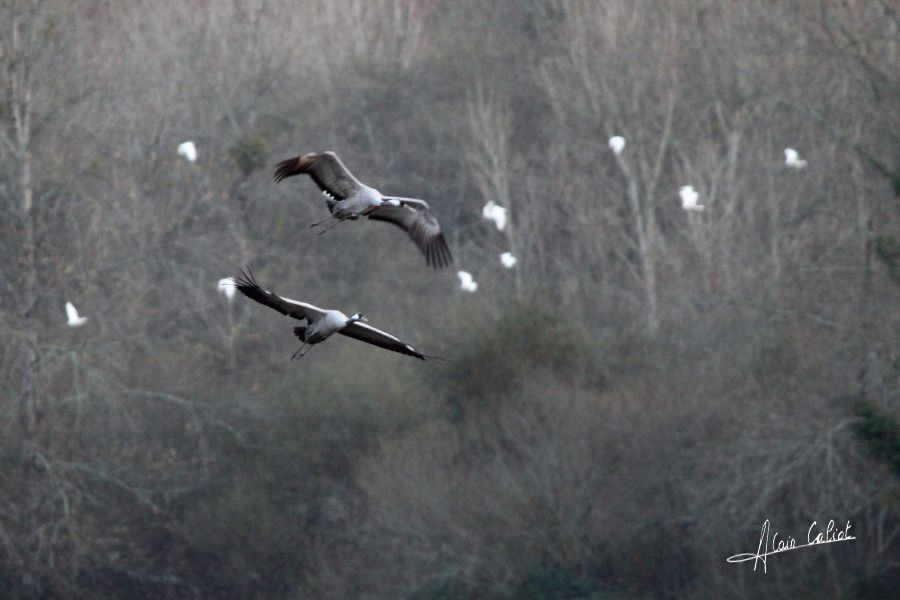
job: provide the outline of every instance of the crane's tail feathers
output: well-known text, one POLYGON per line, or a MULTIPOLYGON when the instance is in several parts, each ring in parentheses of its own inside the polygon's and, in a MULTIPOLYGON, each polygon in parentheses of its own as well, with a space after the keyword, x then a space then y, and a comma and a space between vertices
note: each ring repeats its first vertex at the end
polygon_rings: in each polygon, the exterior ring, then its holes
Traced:
POLYGON ((297 338, 304 342, 305 342, 305 335, 307 327, 305 326, 297 326, 293 328, 294 334, 297 338))

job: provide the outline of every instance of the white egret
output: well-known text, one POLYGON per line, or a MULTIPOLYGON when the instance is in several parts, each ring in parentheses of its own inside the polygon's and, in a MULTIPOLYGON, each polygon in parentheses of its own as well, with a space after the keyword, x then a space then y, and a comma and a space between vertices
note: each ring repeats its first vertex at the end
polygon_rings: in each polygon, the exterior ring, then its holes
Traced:
POLYGON ((229 301, 233 299, 235 295, 236 291, 235 287, 236 283, 234 279, 229 277, 230 278, 224 278, 219 280, 217 285, 220 292, 224 294, 229 301))
POLYGON ((67 316, 67 325, 70 327, 77 327, 81 326, 87 322, 89 318, 79 315, 74 305, 70 302, 66 302, 65 308, 67 316))
POLYGON ((460 280, 460 286, 462 290, 468 292, 473 293, 478 290, 478 285, 471 274, 465 271, 458 271, 457 274, 460 280))
POLYGON ((195 162, 197 158, 197 153, 195 145, 192 141, 187 141, 180 144, 177 149, 178 155, 184 158, 190 162, 195 162))
POLYGON ((706 208, 698 203, 699 195, 692 186, 688 185, 689 186, 684 186, 680 189, 679 193, 682 203, 682 209, 689 211, 702 211, 706 208))
POLYGON ((485 219, 494 221, 498 231, 504 231, 507 221, 507 209, 498 205, 492 201, 488 201, 483 208, 482 213, 485 219))
POLYGON ((517 262, 517 258, 509 252, 505 252, 500 255, 500 260, 502 264, 505 268, 510 269, 514 267, 517 262))
POLYGON ((805 159, 801 159, 798 152, 795 149, 789 148, 784 149, 785 159, 785 165, 790 168, 801 170, 807 166, 807 162, 805 159))
POLYGON ((625 139, 621 136, 615 135, 617 136, 610 137, 608 141, 609 146, 614 153, 614 154, 619 155, 623 150, 625 146, 625 139))

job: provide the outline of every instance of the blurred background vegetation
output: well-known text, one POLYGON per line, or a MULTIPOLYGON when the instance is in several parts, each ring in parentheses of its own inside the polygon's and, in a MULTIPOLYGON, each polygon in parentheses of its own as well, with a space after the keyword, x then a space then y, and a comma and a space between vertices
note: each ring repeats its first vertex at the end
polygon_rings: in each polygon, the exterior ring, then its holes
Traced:
POLYGON ((885 598, 896 592, 900 562, 898 194, 900 190, 900 82, 897 5, 885 0, 804 1, 360 0, 147 2, 2 0, 0 21, 0 598, 583 598, 617 600, 688 598, 885 598), (317 238, 307 227, 326 210, 314 185, 303 178, 272 185, 272 165, 288 155, 335 149, 358 176, 387 193, 426 198, 440 217, 457 260, 481 284, 476 294, 461 292, 453 272, 430 272, 409 241, 383 225, 358 223, 317 238), (375 323, 449 363, 425 364, 344 339, 329 341, 295 363, 289 321, 240 297, 229 303, 215 283, 246 264, 269 290, 350 313, 361 310, 375 323), (851 521, 858 540, 771 557, 766 574, 724 559, 755 548, 763 520, 800 541, 812 521, 851 521), (488 199, 509 209, 510 225, 502 234, 480 216, 488 199), (688 214, 677 203, 681 185, 693 185, 707 211, 688 214), (784 166, 783 148, 795 147, 809 164, 802 172, 784 166), (65 327, 66 300, 91 319, 78 329, 65 327), (195 164, 178 157, 177 145, 191 139, 199 152, 195 164), (502 269, 496 256, 507 250, 519 257, 515 270, 502 269), (627 139, 621 156, 606 147, 611 134, 627 139))

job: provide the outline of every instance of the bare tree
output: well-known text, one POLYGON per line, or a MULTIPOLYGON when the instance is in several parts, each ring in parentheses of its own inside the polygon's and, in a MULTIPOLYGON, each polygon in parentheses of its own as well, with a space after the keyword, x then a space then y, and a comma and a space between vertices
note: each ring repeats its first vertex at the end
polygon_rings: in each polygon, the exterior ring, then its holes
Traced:
MULTIPOLYGON (((466 150, 466 157, 474 176, 475 182, 484 202, 494 202, 507 210, 507 221, 503 231, 507 249, 515 256, 520 256, 520 248, 516 235, 517 222, 521 218, 519 213, 520 203, 513 200, 512 182, 513 172, 512 158, 509 145, 512 134, 512 116, 500 97, 487 92, 480 83, 468 98, 466 103, 469 129, 471 141, 466 150)), ((515 283, 516 295, 521 299, 524 288, 522 272, 521 268, 515 270, 515 283)))
MULTIPOLYGON (((20 351, 19 385, 17 389, 21 479, 22 487, 17 504, 20 519, 18 545, 11 554, 18 557, 22 588, 38 591, 66 578, 53 567, 67 536, 71 539, 73 524, 69 501, 71 488, 59 475, 44 446, 47 408, 41 381, 54 353, 40 334, 41 317, 46 314, 47 294, 41 290, 53 281, 53 275, 40 274, 47 257, 39 254, 39 238, 46 234, 49 216, 38 207, 38 194, 48 197, 48 186, 39 181, 35 173, 35 155, 40 133, 46 134, 48 123, 58 112, 75 106, 82 97, 78 90, 65 90, 63 81, 54 81, 52 74, 55 57, 70 49, 71 35, 54 25, 60 16, 50 1, 36 1, 5 3, 0 7, 0 78, 5 108, 0 133, 4 152, 10 163, 11 185, 6 188, 16 199, 8 205, 9 214, 16 219, 19 238, 19 252, 15 260, 16 267, 7 281, 7 301, 18 318, 18 324, 4 336, 20 351)), ((5 536, 11 547, 13 540, 5 536)))

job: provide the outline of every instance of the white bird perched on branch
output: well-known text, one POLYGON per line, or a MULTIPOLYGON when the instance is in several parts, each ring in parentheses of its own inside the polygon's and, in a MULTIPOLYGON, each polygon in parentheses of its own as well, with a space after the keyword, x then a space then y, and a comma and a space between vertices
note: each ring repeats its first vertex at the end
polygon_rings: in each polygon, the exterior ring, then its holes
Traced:
POLYGON ((492 201, 489 201, 483 208, 482 214, 485 219, 494 221, 498 231, 503 231, 505 228, 507 220, 507 209, 498 205, 492 201))
POLYGON ((785 166, 799 170, 801 170, 807 166, 807 160, 799 158, 799 153, 795 149, 789 148, 784 149, 785 159, 785 166))
POLYGON ((698 204, 699 194, 694 190, 692 186, 688 185, 689 186, 684 186, 680 189, 679 193, 682 203, 682 209, 689 211, 703 211, 705 207, 698 204))
POLYGON ((458 271, 457 274, 460 280, 460 286, 462 290, 467 292, 474 293, 478 288, 478 284, 474 281, 473 277, 469 272, 463 271, 458 271))
POLYGON ((233 299, 235 295, 236 291, 235 287, 236 283, 234 279, 229 277, 230 278, 224 278, 219 280, 217 285, 220 292, 224 294, 229 301, 233 299))
POLYGON ((70 327, 77 327, 81 326, 87 322, 88 318, 83 316, 79 316, 77 310, 71 302, 67 302, 65 306, 67 317, 67 325, 70 327))
POLYGON ((190 162, 195 162, 197 157, 197 153, 195 145, 192 141, 187 141, 179 144, 177 152, 179 156, 183 157, 190 162))
POLYGON ((510 269, 514 267, 517 262, 517 258, 509 252, 505 252, 500 255, 500 260, 502 264, 505 268, 510 269))
POLYGON ((615 135, 617 136, 610 137, 608 141, 609 146, 614 153, 614 154, 619 155, 623 150, 625 146, 625 139, 621 136, 615 135))

